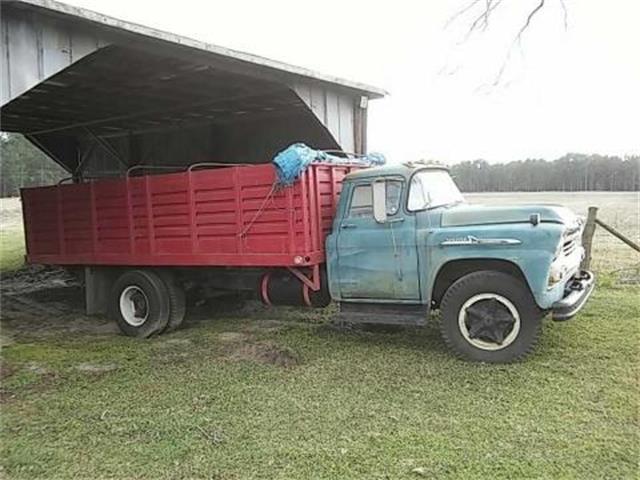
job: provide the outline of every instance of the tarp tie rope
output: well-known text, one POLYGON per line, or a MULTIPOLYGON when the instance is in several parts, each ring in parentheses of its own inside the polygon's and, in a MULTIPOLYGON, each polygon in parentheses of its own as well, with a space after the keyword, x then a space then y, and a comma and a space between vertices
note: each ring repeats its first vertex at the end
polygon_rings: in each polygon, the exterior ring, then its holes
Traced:
POLYGON ((245 237, 247 233, 265 209, 268 201, 272 198, 279 186, 278 182, 274 181, 268 193, 262 201, 261 205, 252 218, 245 227, 238 235, 238 237, 245 237))
MULTIPOLYGON (((372 152, 368 154, 359 155, 333 150, 324 151, 312 149, 303 143, 294 143, 277 154, 272 161, 276 171, 276 179, 261 205, 248 223, 237 236, 244 238, 250 229, 267 207, 267 203, 271 200, 276 209, 283 210, 273 202, 273 196, 278 190, 291 185, 305 172, 311 163, 318 162, 337 164, 354 164, 371 166, 376 165, 382 165, 387 161, 382 154, 372 152), (354 158, 345 158, 332 155, 335 152, 354 158)), ((295 209, 294 211, 294 224, 295 222, 295 209)))

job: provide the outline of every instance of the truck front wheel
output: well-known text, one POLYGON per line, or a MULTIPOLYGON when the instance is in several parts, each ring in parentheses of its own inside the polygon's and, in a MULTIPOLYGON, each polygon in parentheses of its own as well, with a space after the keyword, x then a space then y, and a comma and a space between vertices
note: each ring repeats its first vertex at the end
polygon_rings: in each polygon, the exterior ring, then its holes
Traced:
POLYGON ((445 342, 454 353, 467 360, 494 363, 509 363, 523 358, 533 350, 539 333, 543 313, 535 303, 526 285, 520 280, 508 274, 494 271, 479 271, 464 276, 452 284, 446 292, 441 303, 441 333, 445 342))
POLYGON ((157 273, 149 270, 130 270, 121 275, 113 284, 109 301, 111 315, 116 321, 121 331, 126 335, 134 337, 147 338, 165 329, 169 321, 170 307, 170 296, 166 285, 157 273))

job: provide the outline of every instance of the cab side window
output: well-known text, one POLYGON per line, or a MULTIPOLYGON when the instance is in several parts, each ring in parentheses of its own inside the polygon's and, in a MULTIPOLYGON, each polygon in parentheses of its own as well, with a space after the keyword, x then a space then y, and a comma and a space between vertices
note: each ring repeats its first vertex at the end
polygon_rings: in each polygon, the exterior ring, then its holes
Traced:
POLYGON ((402 191, 402 182, 395 180, 386 180, 386 213, 390 216, 394 215, 398 212, 400 205, 400 199, 402 191))
MULTIPOLYGON (((373 197, 371 184, 364 184, 355 186, 352 194, 348 217, 353 218, 373 217, 373 197)), ((402 182, 398 180, 388 180, 385 182, 386 190, 386 195, 387 215, 391 216, 397 213, 399 209, 402 190, 402 182)))
POLYGON ((371 185, 357 185, 354 190, 351 199, 351 203, 348 216, 351 218, 356 218, 369 217, 373 215, 373 202, 372 189, 371 185))

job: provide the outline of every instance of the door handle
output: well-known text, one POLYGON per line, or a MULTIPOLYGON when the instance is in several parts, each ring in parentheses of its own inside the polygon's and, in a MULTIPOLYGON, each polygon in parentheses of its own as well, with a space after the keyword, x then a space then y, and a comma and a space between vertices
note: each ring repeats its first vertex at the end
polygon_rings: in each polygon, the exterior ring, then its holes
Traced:
POLYGON ((345 224, 341 224, 341 228, 344 229, 351 229, 356 228, 356 226, 355 224, 343 223, 345 224))

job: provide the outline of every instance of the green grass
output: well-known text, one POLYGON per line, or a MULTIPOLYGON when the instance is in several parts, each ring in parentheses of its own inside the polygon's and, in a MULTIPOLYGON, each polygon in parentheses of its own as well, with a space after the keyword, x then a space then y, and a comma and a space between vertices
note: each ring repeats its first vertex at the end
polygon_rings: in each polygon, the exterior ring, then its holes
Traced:
POLYGON ((19 269, 24 263, 24 259, 25 249, 23 232, 21 228, 11 227, 13 228, 4 228, 0 230, 0 272, 4 272, 19 269))
MULTIPOLYGON (((2 383, 9 396, 2 408, 2 460, 5 476, 12 478, 409 478, 502 478, 529 477, 564 478, 635 478, 638 473, 638 288, 600 288, 580 318, 565 324, 546 323, 538 350, 527 362, 508 366, 489 366, 460 362, 445 351, 435 326, 392 333, 336 332, 323 325, 292 323, 262 328, 265 312, 250 318, 216 317, 166 337, 144 342, 113 335, 57 335, 20 341, 2 350, 3 361, 14 373, 2 383), (294 355, 300 363, 286 367, 253 360, 242 347, 266 342, 294 355), (118 367, 114 370, 98 373, 79 371, 74 367, 87 363, 118 367)), ((265 314, 273 320, 288 314, 277 309, 265 314)))

